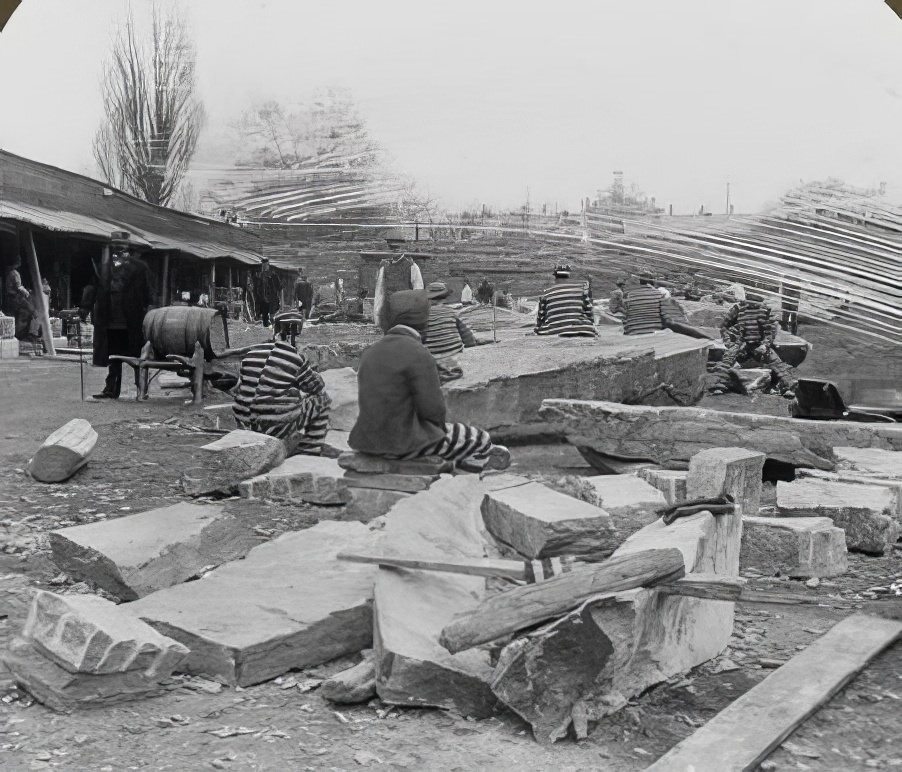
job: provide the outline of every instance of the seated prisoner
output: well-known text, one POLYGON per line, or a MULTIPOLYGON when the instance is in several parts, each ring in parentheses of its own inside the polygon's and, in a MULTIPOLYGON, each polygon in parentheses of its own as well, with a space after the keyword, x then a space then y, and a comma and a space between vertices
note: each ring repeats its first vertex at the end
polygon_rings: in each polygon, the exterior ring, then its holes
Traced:
POLYGON ((654 285, 654 276, 648 272, 642 272, 639 276, 639 286, 632 288, 626 292, 623 301, 624 323, 624 333, 628 335, 645 334, 655 332, 669 326, 672 321, 664 304, 664 297, 654 285))
POLYGON ((461 377, 462 371, 454 357, 466 348, 478 345, 474 335, 467 325, 460 319, 453 309, 441 303, 451 292, 443 282, 431 282, 426 289, 430 303, 429 320, 424 336, 424 344, 435 358, 439 368, 439 375, 442 383, 461 377))
POLYGON ((310 366, 306 358, 289 343, 282 341, 273 341, 256 345, 241 361, 233 411, 239 428, 250 430, 279 438, 286 443, 288 455, 302 454, 319 455, 328 430, 328 423, 331 400, 325 392, 323 379, 310 366))
POLYGON ((782 360, 773 348, 778 328, 778 324, 771 308, 764 303, 762 295, 749 291, 745 298, 730 308, 719 327, 725 347, 723 358, 714 366, 711 389, 712 394, 722 394, 731 388, 730 370, 749 360, 759 362, 769 367, 783 397, 792 398, 795 381, 791 367, 782 360))
POLYGON ((427 328, 430 311, 426 290, 405 290, 389 295, 383 315, 384 337, 363 352, 358 371, 358 393, 359 415, 349 437, 349 445, 358 452, 393 459, 410 459, 429 456, 438 456, 451 461, 461 470, 475 472, 490 469, 504 469, 510 465, 510 453, 505 447, 493 444, 487 431, 458 423, 446 423, 446 408, 435 359, 422 342, 422 334, 427 328))
POLYGON ((569 265, 558 265, 554 271, 555 285, 544 290, 539 299, 536 324, 534 332, 538 335, 556 335, 564 337, 585 336, 597 336, 597 331, 594 325, 594 315, 591 295, 587 281, 570 282, 571 269, 569 265))

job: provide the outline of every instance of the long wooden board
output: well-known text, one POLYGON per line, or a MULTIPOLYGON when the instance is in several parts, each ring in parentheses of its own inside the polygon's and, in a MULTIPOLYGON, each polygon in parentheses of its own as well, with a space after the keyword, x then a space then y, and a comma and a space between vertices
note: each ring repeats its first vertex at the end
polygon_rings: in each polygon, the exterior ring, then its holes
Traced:
POLYGON ((902 622, 881 619, 863 614, 856 614, 843 620, 810 646, 730 705, 710 721, 648 768, 649 772, 737 772, 754 769, 802 723, 861 671, 876 655, 902 635, 902 622))

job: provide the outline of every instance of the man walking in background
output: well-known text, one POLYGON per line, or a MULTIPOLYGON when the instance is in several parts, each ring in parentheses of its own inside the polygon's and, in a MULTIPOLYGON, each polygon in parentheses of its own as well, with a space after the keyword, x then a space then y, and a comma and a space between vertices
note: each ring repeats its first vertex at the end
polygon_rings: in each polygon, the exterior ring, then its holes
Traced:
POLYGON ((259 311, 264 327, 270 327, 270 314, 279 310, 281 289, 279 280, 270 267, 268 258, 263 257, 257 278, 255 292, 256 298, 259 305, 259 311))

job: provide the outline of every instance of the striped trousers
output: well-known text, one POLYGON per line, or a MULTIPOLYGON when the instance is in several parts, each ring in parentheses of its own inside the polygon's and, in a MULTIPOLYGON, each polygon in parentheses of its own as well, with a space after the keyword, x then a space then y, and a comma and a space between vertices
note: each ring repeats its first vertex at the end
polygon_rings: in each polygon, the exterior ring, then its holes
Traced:
POLYGON ((437 456, 453 462, 465 470, 477 471, 482 469, 487 463, 493 445, 489 433, 481 429, 461 423, 445 423, 445 437, 418 452, 405 455, 403 459, 409 459, 430 456, 437 456))
POLYGON ((281 439, 286 443, 288 455, 320 455, 328 429, 328 423, 331 405, 331 399, 324 391, 319 394, 302 396, 295 407, 288 412, 277 414, 262 414, 252 409, 250 417, 245 418, 236 414, 236 421, 240 428, 265 434, 281 439))

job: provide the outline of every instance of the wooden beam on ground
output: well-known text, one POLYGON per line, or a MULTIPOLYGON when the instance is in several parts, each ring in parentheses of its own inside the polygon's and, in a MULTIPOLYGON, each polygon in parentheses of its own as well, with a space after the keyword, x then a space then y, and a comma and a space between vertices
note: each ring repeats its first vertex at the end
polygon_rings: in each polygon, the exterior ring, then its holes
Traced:
POLYGON ((641 587, 649 587, 681 578, 686 574, 682 551, 674 548, 646 550, 607 559, 603 563, 590 564, 544 582, 518 587, 488 598, 473 610, 456 616, 441 632, 440 644, 453 654, 532 626, 570 611, 592 597, 620 592, 641 587))
POLYGON ((737 772, 754 769, 801 724, 851 680, 878 654, 902 635, 902 623, 856 613, 842 621, 804 651, 779 668, 648 768, 649 772, 737 772))
POLYGON ((67 479, 87 463, 96 445, 98 435, 89 422, 83 419, 73 419, 54 432, 48 437, 27 465, 27 471, 36 480, 47 483, 61 482, 67 479))
POLYGON ((32 292, 33 303, 41 324, 42 336, 46 352, 52 356, 56 354, 54 346, 47 301, 42 289, 42 280, 33 238, 33 231, 29 228, 24 228, 22 234, 26 255, 32 277, 34 288, 32 292))

